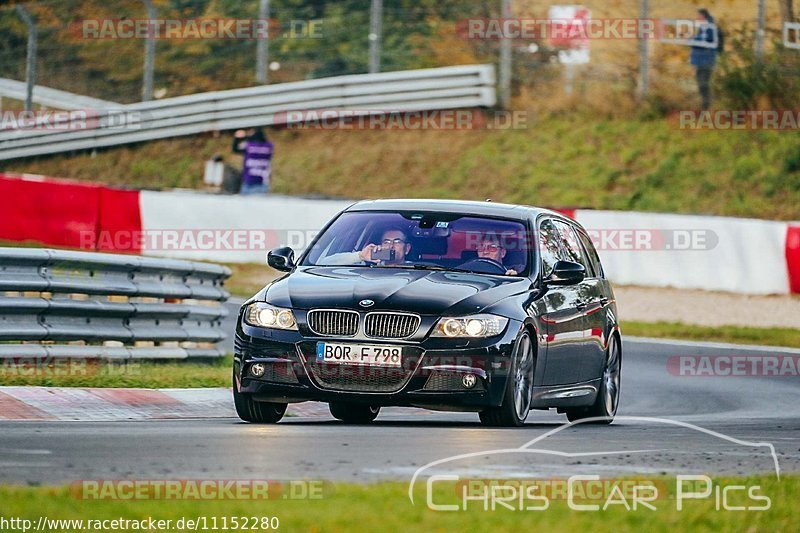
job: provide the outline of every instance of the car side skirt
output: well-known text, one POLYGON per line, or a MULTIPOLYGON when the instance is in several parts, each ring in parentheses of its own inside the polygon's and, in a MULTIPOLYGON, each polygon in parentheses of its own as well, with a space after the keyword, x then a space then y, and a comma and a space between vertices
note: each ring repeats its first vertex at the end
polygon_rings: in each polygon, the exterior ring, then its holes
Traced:
POLYGON ((593 405, 601 384, 601 378, 589 381, 567 385, 563 385, 542 387, 534 387, 533 394, 532 408, 537 409, 541 409, 567 407, 581 407, 593 405))

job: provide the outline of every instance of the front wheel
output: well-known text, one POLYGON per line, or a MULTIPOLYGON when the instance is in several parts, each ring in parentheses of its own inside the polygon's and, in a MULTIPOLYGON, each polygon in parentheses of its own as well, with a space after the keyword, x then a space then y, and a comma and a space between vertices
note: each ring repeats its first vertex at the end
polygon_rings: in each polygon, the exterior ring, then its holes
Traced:
POLYGON ((612 422, 618 409, 620 392, 622 356, 620 344, 617 336, 611 336, 606 353, 606 359, 600 388, 595 401, 591 406, 566 410, 568 421, 573 422, 589 418, 597 418, 588 423, 606 425, 612 422))
POLYGON ((254 423, 276 423, 282 419, 287 409, 287 404, 283 403, 259 402, 254 400, 250 394, 244 394, 239 391, 239 382, 234 370, 233 379, 233 395, 235 408, 238 416, 244 421, 254 423))
POLYGON ((509 377, 501 406, 487 409, 479 413, 480 420, 485 426, 516 427, 522 426, 529 413, 532 399, 535 358, 533 347, 533 343, 529 334, 525 331, 520 337, 516 346, 509 373, 509 377))
POLYGON ((380 407, 361 404, 354 404, 343 402, 329 402, 329 408, 330 412, 333 417, 344 422, 360 424, 372 422, 379 415, 380 407))

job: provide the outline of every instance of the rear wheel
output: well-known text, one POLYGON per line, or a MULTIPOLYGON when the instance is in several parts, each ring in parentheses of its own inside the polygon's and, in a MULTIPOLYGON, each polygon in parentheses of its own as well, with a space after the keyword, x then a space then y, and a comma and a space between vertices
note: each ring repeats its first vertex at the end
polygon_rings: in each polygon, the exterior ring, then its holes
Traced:
POLYGON ((329 402, 329 408, 330 412, 333 417, 344 422, 351 423, 368 423, 373 421, 379 415, 380 407, 361 404, 357 404, 342 402, 329 402))
POLYGON ((518 340, 512 360, 509 377, 501 406, 487 409, 478 414, 483 425, 505 427, 517 427, 522 426, 529 413, 532 397, 535 358, 533 348, 533 343, 529 334, 525 331, 518 340))
POLYGON ((287 408, 287 404, 283 403, 259 402, 254 400, 250 394, 246 394, 239 392, 239 381, 234 370, 233 379, 233 395, 235 408, 238 415, 242 420, 253 423, 276 423, 281 420, 285 413, 287 408))
POLYGON ((616 414, 619 404, 622 357, 620 344, 617 336, 611 336, 606 353, 606 359, 600 388, 593 406, 570 409, 565 412, 570 422, 591 418, 599 418, 588 423, 607 425, 611 423, 616 414))

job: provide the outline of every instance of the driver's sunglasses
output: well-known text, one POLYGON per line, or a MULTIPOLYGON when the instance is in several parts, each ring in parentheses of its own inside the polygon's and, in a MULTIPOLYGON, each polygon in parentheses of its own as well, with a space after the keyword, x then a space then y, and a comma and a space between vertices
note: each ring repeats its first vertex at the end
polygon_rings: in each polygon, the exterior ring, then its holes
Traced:
POLYGON ((487 250, 496 251, 500 249, 500 245, 494 243, 490 243, 486 242, 488 243, 483 243, 479 244, 478 248, 480 249, 487 250))
POLYGON ((395 239, 385 239, 381 242, 383 246, 388 246, 404 244, 406 243, 406 241, 402 239, 397 238, 395 239))

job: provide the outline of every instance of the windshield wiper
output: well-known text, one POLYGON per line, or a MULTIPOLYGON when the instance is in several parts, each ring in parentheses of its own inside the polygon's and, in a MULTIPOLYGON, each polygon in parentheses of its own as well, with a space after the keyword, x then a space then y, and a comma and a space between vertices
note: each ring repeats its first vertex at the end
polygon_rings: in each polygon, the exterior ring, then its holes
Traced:
POLYGON ((426 264, 420 264, 404 265, 386 265, 387 267, 407 269, 422 270, 439 271, 460 272, 464 272, 475 273, 474 271, 465 269, 446 267, 440 265, 426 264))
POLYGON ((450 270, 452 269, 439 265, 416 264, 414 264, 413 267, 416 270, 425 270, 446 271, 450 270))

